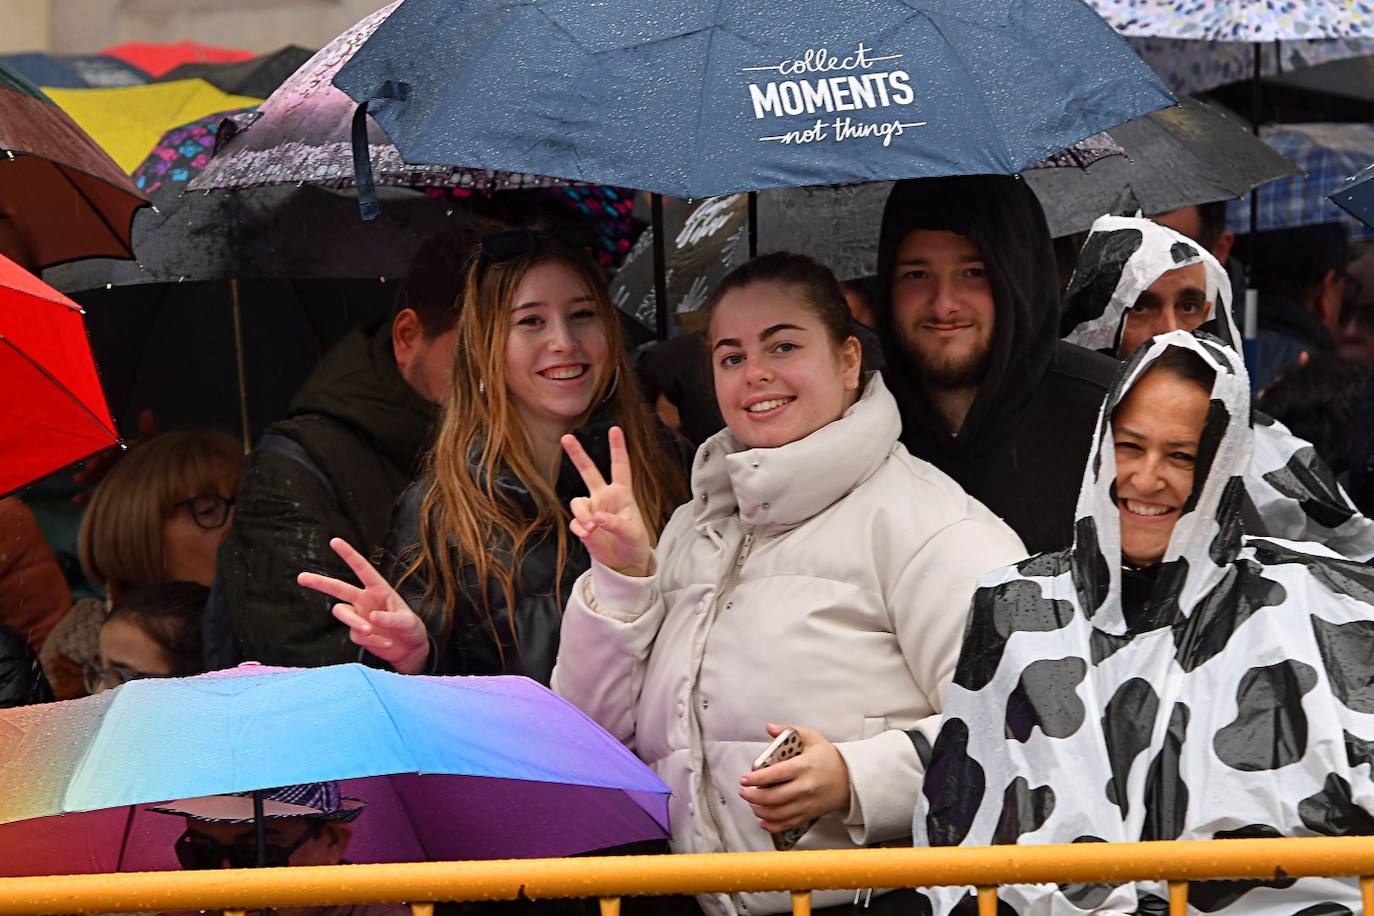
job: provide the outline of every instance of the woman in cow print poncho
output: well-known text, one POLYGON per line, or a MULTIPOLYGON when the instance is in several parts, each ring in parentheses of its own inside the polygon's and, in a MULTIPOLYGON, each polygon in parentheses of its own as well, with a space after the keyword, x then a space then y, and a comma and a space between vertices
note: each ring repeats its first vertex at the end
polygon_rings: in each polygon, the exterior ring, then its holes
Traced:
MULTIPOLYGON (((1238 350, 1240 338, 1231 309, 1231 281, 1224 268, 1210 253, 1185 236, 1147 219, 1104 215, 1096 221, 1080 253, 1067 293, 1060 331, 1068 342, 1124 358, 1151 336, 1178 327, 1188 331, 1201 327, 1238 350), (1196 302, 1185 293, 1195 289, 1196 302)), ((1320 543, 1348 558, 1367 561, 1374 557, 1374 523, 1357 510, 1310 443, 1292 434, 1284 425, 1256 411, 1254 456, 1245 475, 1247 531, 1258 534, 1320 543)))
MULTIPOLYGON (((1239 508, 1252 444, 1247 376, 1236 354, 1210 337, 1176 331, 1156 338, 1129 359, 1105 404, 1079 502, 1073 548, 1037 556, 982 579, 913 824, 917 845, 1099 842, 1374 833, 1374 571, 1313 546, 1243 537, 1239 508)), ((1285 879, 1194 884, 1189 897, 1195 910, 1260 916, 1340 914, 1359 909, 1354 879, 1285 879)), ((1162 884, 1004 886, 1000 898, 1023 916, 1166 909, 1162 884)), ((965 896, 966 888, 932 889, 935 916, 944 916, 965 896)))

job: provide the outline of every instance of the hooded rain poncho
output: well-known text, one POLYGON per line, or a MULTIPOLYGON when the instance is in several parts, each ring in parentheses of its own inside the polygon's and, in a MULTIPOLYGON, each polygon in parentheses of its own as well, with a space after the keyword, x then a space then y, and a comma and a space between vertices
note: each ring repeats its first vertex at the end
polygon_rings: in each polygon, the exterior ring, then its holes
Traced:
MULTIPOLYGON (((1237 355, 1212 338, 1174 331, 1140 348, 1125 365, 1105 405, 1080 497, 1072 549, 1036 556, 982 579, 913 824, 917 845, 1036 844, 1374 833, 1374 571, 1304 544, 1244 538, 1239 513, 1252 442, 1248 378, 1237 355), (1124 601, 1112 415, 1127 393, 1168 347, 1192 349, 1217 371, 1197 455, 1193 495, 1183 507, 1145 602, 1124 601)), ((1360 893, 1352 877, 1195 882, 1189 900, 1198 912, 1278 916, 1356 912, 1360 893)), ((1168 908, 1163 884, 1004 886, 1000 898, 1021 914, 1133 913, 1168 908)), ((967 889, 932 889, 935 916, 945 916, 967 889)))
MULTIPOLYGON (((1166 272, 1202 263, 1207 277, 1206 299, 1213 309, 1202 327, 1238 350, 1241 339, 1231 309, 1231 280, 1212 254, 1190 239, 1147 218, 1106 216, 1097 219, 1081 252, 1067 292, 1062 328, 1066 342, 1116 354, 1131 310, 1140 295, 1166 272)), ((1252 461, 1244 476, 1253 515, 1247 511, 1247 528, 1251 533, 1320 543, 1351 559, 1366 561, 1374 557, 1374 523, 1360 513, 1311 444, 1291 433, 1283 424, 1257 410, 1254 415, 1254 449, 1252 461)))

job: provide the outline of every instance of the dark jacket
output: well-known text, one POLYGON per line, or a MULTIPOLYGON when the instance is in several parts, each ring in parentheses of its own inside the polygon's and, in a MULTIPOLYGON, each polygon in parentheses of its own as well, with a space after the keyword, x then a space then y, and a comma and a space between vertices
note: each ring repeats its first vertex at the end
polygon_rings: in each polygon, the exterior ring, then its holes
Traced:
POLYGON ((934 464, 1015 529, 1031 553, 1064 549, 1071 543, 1076 502, 1099 408, 1116 375, 1117 361, 1059 340, 1060 299, 1051 241, 1040 204, 1023 181, 1004 175, 898 181, 887 201, 879 244, 877 314, 888 361, 883 373, 903 412, 903 442, 913 454, 934 464), (891 285, 897 248, 911 229, 947 230, 966 237, 979 246, 997 307, 987 373, 960 431, 952 436, 924 391, 919 372, 904 349, 892 312, 891 285))
POLYGON ((1255 346, 1255 358, 1251 367, 1251 381, 1252 393, 1257 393, 1271 384, 1283 370, 1298 366, 1302 352, 1307 352, 1311 356, 1336 353, 1336 347, 1327 328, 1297 300, 1269 290, 1261 290, 1259 297, 1259 325, 1255 346))
POLYGON ((335 600, 297 585, 296 575, 311 570, 353 582, 352 573, 329 547, 330 538, 343 538, 367 556, 377 556, 384 542, 396 500, 417 475, 439 411, 405 383, 395 363, 388 321, 365 325, 341 341, 324 358, 298 394, 286 419, 271 426, 245 463, 232 530, 219 552, 217 583, 226 599, 238 659, 278 665, 317 666, 358 660, 358 651, 330 611, 335 600))
POLYGON ((10 627, 0 624, 0 709, 54 701, 54 696, 37 657, 22 634, 10 627))
MULTIPOLYGON (((508 609, 503 593, 494 581, 487 582, 485 590, 490 616, 469 597, 477 592, 471 566, 465 566, 463 576, 464 598, 454 603, 449 637, 438 644, 437 657, 431 657, 429 672, 450 675, 522 674, 548 685, 557 656, 563 609, 574 581, 590 567, 590 558, 579 540, 569 533, 562 577, 557 575, 557 541, 552 531, 532 544, 520 558, 514 584, 515 608, 508 609)), ((425 477, 411 485, 400 499, 386 545, 384 568, 409 606, 425 620, 433 636, 439 636, 444 617, 442 607, 424 597, 429 578, 423 567, 407 578, 401 576, 410 557, 405 549, 419 542, 421 506, 432 479, 425 477)), ((608 432, 614 420, 601 415, 574 433, 605 476, 609 474, 608 432)), ((565 456, 554 488, 561 503, 589 494, 577 471, 565 456)), ((530 518, 536 510, 526 486, 510 472, 501 473, 497 486, 530 518)), ((501 545, 492 544, 494 553, 502 550, 501 545)))

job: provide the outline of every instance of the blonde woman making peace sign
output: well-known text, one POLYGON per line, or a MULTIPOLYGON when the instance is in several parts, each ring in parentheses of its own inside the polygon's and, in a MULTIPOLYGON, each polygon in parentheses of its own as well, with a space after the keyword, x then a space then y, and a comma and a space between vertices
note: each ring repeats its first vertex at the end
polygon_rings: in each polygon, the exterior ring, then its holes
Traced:
MULTIPOLYGON (((698 450, 692 473, 693 500, 673 514, 656 549, 637 503, 633 456, 613 430, 609 483, 575 440, 561 440, 589 492, 571 502, 571 530, 591 555, 591 569, 573 584, 552 686, 626 743, 669 784, 673 848, 681 852, 770 850, 772 834, 812 824, 798 843, 803 848, 846 848, 909 837, 916 799, 978 575, 1026 555, 1015 533, 934 467, 909 455, 898 441, 900 422, 895 402, 878 376, 861 377, 859 342, 850 334, 847 306, 833 274, 805 257, 775 253, 750 262, 728 276, 712 300, 708 335, 716 393, 727 427, 698 450), (804 751, 792 759, 758 771, 751 764, 773 737, 788 726, 798 729, 804 751)), ((701 896, 698 903, 711 914, 765 914, 791 910, 787 895, 701 896)), ((877 896, 869 913, 898 912, 906 892, 877 896)), ((818 905, 849 904, 854 893, 817 894, 818 905)))
POLYGON ((397 589, 350 546, 336 539, 332 545, 358 578, 361 586, 306 572, 297 581, 337 599, 333 615, 350 630, 352 641, 400 671, 454 674, 524 674, 547 684, 557 652, 562 607, 571 583, 590 563, 584 547, 567 533, 567 502, 585 492, 577 472, 563 458, 559 438, 570 433, 605 459, 607 428, 619 424, 635 444, 636 500, 645 510, 648 529, 658 527, 681 498, 678 477, 639 393, 602 275, 568 226, 545 231, 515 230, 485 238, 468 264, 458 323, 453 379, 425 475, 403 494, 393 519, 387 571, 397 575, 397 589))

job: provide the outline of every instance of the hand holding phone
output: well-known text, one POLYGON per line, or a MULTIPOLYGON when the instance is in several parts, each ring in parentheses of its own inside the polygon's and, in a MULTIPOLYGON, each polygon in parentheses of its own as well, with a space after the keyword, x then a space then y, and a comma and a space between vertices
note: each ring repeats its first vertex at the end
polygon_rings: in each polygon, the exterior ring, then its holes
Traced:
MULTIPOLYGON (((783 730, 753 762, 753 770, 757 771, 796 757, 801 755, 804 749, 801 737, 797 730, 789 727, 783 730)), ((771 834, 775 849, 781 851, 792 849, 816 821, 812 820, 806 824, 771 834)))

